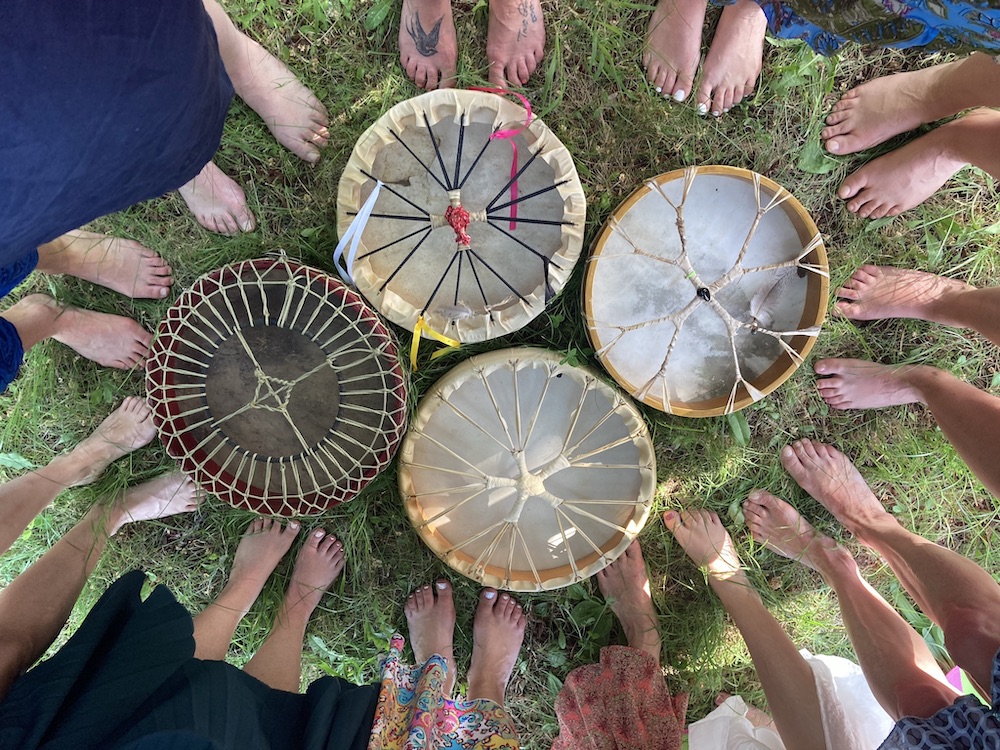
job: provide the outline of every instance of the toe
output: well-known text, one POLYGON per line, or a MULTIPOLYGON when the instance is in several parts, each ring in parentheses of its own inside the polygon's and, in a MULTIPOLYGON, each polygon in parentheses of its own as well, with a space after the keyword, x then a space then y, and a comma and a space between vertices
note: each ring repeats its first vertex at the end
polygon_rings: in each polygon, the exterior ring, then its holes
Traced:
POLYGON ((525 60, 522 59, 517 62, 517 74, 520 85, 526 85, 530 77, 530 72, 525 60))

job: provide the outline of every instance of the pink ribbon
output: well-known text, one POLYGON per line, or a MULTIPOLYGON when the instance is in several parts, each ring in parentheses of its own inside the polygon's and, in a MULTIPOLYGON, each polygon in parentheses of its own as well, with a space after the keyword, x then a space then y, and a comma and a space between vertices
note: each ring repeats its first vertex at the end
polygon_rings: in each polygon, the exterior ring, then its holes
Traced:
POLYGON ((509 230, 515 230, 518 204, 516 202, 519 194, 517 181, 515 178, 518 172, 518 150, 517 145, 513 138, 527 128, 533 117, 532 110, 529 100, 520 93, 502 88, 476 87, 470 87, 470 90, 503 95, 512 95, 517 97, 525 108, 527 115, 524 123, 516 128, 496 131, 490 136, 490 140, 499 139, 507 139, 512 147, 512 163, 510 173, 510 177, 513 181, 510 187, 511 211, 511 220, 509 226, 509 230))

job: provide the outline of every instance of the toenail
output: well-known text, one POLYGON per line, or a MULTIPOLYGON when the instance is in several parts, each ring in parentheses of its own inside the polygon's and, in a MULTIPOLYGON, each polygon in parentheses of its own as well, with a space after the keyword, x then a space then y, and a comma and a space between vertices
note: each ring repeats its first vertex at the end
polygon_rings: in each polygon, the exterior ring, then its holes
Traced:
POLYGON ((321 537, 325 536, 325 532, 322 530, 318 530, 314 533, 314 537, 318 539, 323 538, 321 537))
POLYGON ((496 596, 496 592, 488 591, 484 593, 485 597, 485 598, 491 600, 496 596))
POLYGON ((662 91, 662 87, 658 86, 654 88, 657 93, 661 93, 662 91))
POLYGON ((292 522, 289 522, 288 527, 296 531, 299 527, 299 523, 294 521, 290 521, 292 522))
POLYGON ((501 598, 504 600, 508 600, 509 599, 509 595, 505 594, 503 594, 501 598))
POLYGON ((447 585, 445 582, 437 582, 436 586, 439 590, 443 590, 446 589, 447 585))
POLYGON ((835 153, 839 151, 839 142, 832 140, 827 142, 827 150, 830 152, 835 153))
POLYGON ((707 113, 708 109, 707 105, 703 103, 699 103, 697 106, 697 111, 699 115, 704 115, 707 113))
POLYGON ((676 91, 673 95, 674 100, 678 102, 682 102, 686 97, 686 92, 682 89, 676 91))
POLYGON ((722 113, 721 111, 717 110, 713 110, 712 113, 713 117, 720 117, 722 113))

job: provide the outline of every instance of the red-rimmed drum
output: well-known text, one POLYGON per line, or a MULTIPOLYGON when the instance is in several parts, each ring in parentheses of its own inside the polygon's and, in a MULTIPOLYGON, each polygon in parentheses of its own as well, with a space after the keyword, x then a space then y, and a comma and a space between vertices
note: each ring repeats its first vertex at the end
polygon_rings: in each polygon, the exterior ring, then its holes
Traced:
POLYGON ((281 257, 253 260, 223 267, 200 278, 174 302, 158 328, 147 366, 147 390, 155 422, 168 453, 202 487, 237 507, 282 516, 314 514, 355 497, 392 459, 406 426, 407 382, 392 335, 376 313, 358 294, 331 276, 281 257))

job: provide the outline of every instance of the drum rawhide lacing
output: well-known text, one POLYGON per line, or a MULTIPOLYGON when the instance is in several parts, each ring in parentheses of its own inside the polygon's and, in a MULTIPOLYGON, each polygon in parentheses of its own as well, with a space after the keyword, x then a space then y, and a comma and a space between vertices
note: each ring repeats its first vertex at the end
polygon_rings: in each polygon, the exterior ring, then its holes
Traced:
POLYGON ((406 423, 406 382, 391 335, 374 311, 357 294, 332 277, 289 261, 283 256, 229 265, 198 279, 169 309, 152 348, 146 380, 155 421, 168 451, 199 484, 236 506, 282 515, 316 513, 353 497, 392 459, 406 423))
POLYGON ((655 463, 647 428, 630 402, 587 370, 560 364, 558 354, 525 349, 496 352, 474 359, 457 391, 449 385, 430 394, 434 404, 422 405, 403 447, 401 481, 413 525, 442 558, 465 574, 489 585, 522 590, 549 589, 581 580, 614 561, 643 526, 655 485, 655 463), (447 523, 461 524, 464 519, 479 528, 458 539, 447 523), (440 477, 434 481, 417 475, 422 470, 440 477), (548 579, 553 568, 563 569, 556 581, 548 579), (430 481, 434 489, 424 490, 422 483, 430 481))
POLYGON ((802 363, 802 356, 784 340, 799 336, 817 337, 820 331, 819 326, 790 330, 772 330, 770 308, 790 274, 812 273, 829 278, 826 268, 803 260, 823 243, 818 231, 796 257, 785 261, 744 268, 744 259, 763 217, 790 198, 791 194, 781 188, 766 202, 762 201, 760 175, 753 173, 753 184, 756 201, 756 211, 739 252, 731 268, 711 283, 704 283, 689 258, 684 212, 685 203, 698 172, 697 168, 690 167, 685 170, 680 201, 672 200, 654 179, 646 183, 646 187, 657 194, 674 213, 681 251, 677 258, 669 258, 648 252, 631 238, 626 230, 613 218, 609 223, 610 228, 631 247, 631 253, 604 253, 599 260, 606 261, 617 257, 642 256, 656 262, 679 268, 696 292, 691 301, 680 309, 670 314, 628 325, 596 320, 590 321, 593 326, 616 330, 616 334, 597 351, 598 356, 604 356, 629 332, 666 321, 672 322, 675 327, 671 337, 662 346, 662 362, 656 374, 638 388, 633 395, 643 401, 654 388, 659 390, 665 412, 671 412, 671 402, 666 375, 669 362, 687 319, 699 306, 709 305, 726 327, 736 375, 724 413, 732 413, 739 388, 743 386, 754 402, 765 395, 744 377, 737 349, 736 337, 740 330, 773 338, 797 365, 802 363), (733 315, 716 299, 717 295, 746 275, 769 272, 774 276, 754 297, 750 304, 750 313, 745 319, 733 315))

